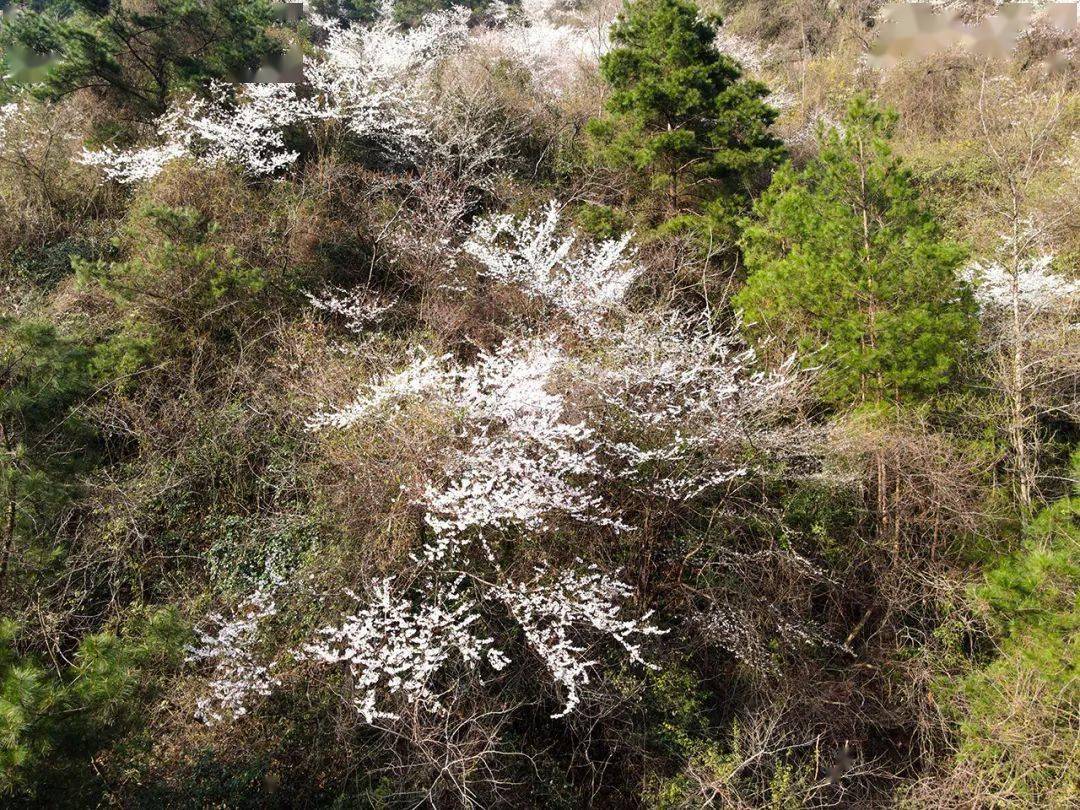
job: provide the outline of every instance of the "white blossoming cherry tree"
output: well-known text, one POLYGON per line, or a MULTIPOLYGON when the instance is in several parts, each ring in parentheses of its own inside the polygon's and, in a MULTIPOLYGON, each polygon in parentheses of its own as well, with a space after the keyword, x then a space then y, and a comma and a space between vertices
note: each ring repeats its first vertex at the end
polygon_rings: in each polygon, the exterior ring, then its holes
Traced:
MULTIPOLYGON (((716 329, 707 317, 677 312, 634 314, 624 300, 640 273, 628 237, 598 243, 560 226, 559 205, 554 201, 533 217, 491 216, 478 221, 448 261, 452 273, 474 261, 483 277, 545 303, 547 337, 514 334, 493 350, 481 348, 468 363, 446 354, 419 351, 363 384, 351 402, 317 412, 306 423, 312 432, 353 431, 358 437, 404 426, 414 417, 449 426, 444 447, 426 462, 426 477, 405 494, 422 515, 422 529, 398 578, 377 578, 348 598, 355 606, 317 632, 296 656, 303 664, 345 666, 350 673, 356 709, 368 724, 394 723, 406 709, 439 715, 464 675, 482 681, 500 676, 529 655, 539 659, 560 704, 555 718, 574 713, 587 699, 593 672, 614 654, 648 667, 646 639, 663 632, 648 612, 635 611, 636 591, 614 574, 567 550, 562 539, 634 537, 637 509, 623 510, 632 500, 670 509, 708 495, 747 471, 739 449, 747 439, 761 439, 768 414, 782 410, 793 379, 786 369, 767 375, 753 371, 754 355, 730 332, 716 329)), ((359 341, 369 340, 381 314, 395 302, 362 290, 336 290, 310 298, 315 309, 342 320, 359 341)), ((264 695, 266 682, 254 674, 248 695, 264 695)), ((217 654, 227 678, 231 677, 233 656, 217 654)))
POLYGON ((272 175, 296 161, 299 153, 287 149, 284 135, 286 128, 325 116, 315 101, 300 99, 294 86, 283 84, 249 84, 240 89, 216 81, 210 86, 208 98, 193 97, 173 107, 155 123, 158 144, 126 150, 107 148, 83 151, 83 163, 99 167, 107 178, 129 184, 149 180, 160 174, 168 163, 181 158, 190 158, 209 165, 224 163, 237 166, 252 176, 272 175))
POLYGON ((335 21, 316 19, 326 30, 326 41, 319 53, 305 62, 305 92, 290 84, 249 84, 238 86, 212 82, 206 97, 194 96, 177 103, 154 123, 153 144, 127 149, 104 148, 84 151, 83 162, 100 168, 107 179, 129 184, 153 179, 171 162, 186 157, 208 164, 228 163, 253 176, 271 176, 292 165, 300 155, 286 147, 285 133, 289 127, 303 127, 327 120, 340 122, 351 135, 373 143, 391 158, 412 161, 430 145, 434 110, 430 77, 442 58, 462 48, 467 41, 467 11, 459 8, 427 15, 421 23, 405 32, 390 20, 390 8, 384 8, 382 18, 370 26, 344 26, 335 21))

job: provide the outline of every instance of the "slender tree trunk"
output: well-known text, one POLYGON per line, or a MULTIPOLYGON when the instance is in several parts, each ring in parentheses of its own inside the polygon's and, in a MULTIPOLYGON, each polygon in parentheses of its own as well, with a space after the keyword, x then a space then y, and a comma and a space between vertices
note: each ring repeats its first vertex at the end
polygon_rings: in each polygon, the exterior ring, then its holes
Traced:
POLYGON ((14 543, 16 508, 16 485, 14 465, 14 454, 9 434, 4 424, 0 421, 0 444, 11 465, 7 485, 5 512, 3 520, 3 533, 2 542, 3 554, 0 560, 0 589, 6 582, 11 556, 14 550, 14 543))
POLYGON ((1013 236, 1010 260, 1011 328, 1011 347, 1008 391, 1010 418, 1009 435, 1013 449, 1017 471, 1018 494, 1025 509, 1030 509, 1033 499, 1035 474, 1026 436, 1026 414, 1024 369, 1025 359, 1023 325, 1021 317, 1019 276, 1021 271, 1021 255, 1018 204, 1014 197, 1013 212, 1013 236))
MULTIPOLYGON (((861 135, 858 140, 859 162, 859 201, 862 224, 863 240, 864 262, 866 269, 866 286, 869 299, 867 313, 867 341, 871 352, 876 353, 876 294, 874 288, 874 281, 871 270, 871 253, 869 219, 869 202, 867 189, 865 144, 861 135)), ((878 391, 878 396, 884 391, 882 374, 879 367, 875 373, 878 391)), ((865 399, 865 390, 863 394, 865 399)))
POLYGON ((878 517, 882 539, 887 535, 889 524, 889 514, 887 494, 886 468, 884 461, 884 453, 880 447, 876 455, 877 479, 877 505, 878 517))

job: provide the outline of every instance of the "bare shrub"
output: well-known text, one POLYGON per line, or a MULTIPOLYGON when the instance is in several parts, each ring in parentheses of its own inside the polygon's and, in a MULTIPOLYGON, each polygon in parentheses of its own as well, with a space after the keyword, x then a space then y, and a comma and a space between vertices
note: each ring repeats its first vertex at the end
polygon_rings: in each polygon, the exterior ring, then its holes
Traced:
POLYGON ((900 113, 899 134, 906 138, 938 138, 954 131, 960 118, 965 114, 964 106, 976 66, 973 58, 966 54, 954 53, 940 56, 932 60, 921 59, 904 61, 885 72, 878 85, 878 97, 900 113))
POLYGON ((984 526, 981 517, 983 509, 981 480, 989 471, 992 459, 971 460, 955 448, 949 438, 908 418, 897 421, 877 422, 866 419, 855 419, 839 423, 830 438, 830 447, 842 475, 851 475, 862 493, 862 497, 877 521, 877 536, 896 560, 902 555, 928 556, 931 560, 946 550, 951 542, 973 535, 984 526))
POLYGON ((5 276, 13 265, 21 262, 30 266, 30 275, 51 281, 68 271, 68 253, 93 253, 109 233, 108 218, 117 212, 119 195, 115 190, 101 187, 93 180, 93 171, 77 162, 77 154, 92 118, 86 97, 76 96, 54 106, 25 101, 5 106, 0 122, 0 254, 4 255, 5 276))

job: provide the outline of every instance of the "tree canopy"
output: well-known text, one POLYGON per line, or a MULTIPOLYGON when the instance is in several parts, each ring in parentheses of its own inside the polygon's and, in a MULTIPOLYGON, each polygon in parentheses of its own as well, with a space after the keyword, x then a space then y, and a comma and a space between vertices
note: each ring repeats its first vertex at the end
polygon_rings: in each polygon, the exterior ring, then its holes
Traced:
POLYGON ((627 6, 611 29, 612 49, 600 59, 600 72, 611 88, 605 115, 590 122, 589 131, 595 141, 597 158, 608 165, 639 171, 648 191, 662 196, 662 216, 668 218, 695 211, 723 195, 747 199, 754 185, 782 154, 782 144, 768 132, 777 112, 766 104, 767 88, 760 82, 745 78, 736 61, 716 50, 714 20, 704 18, 689 0, 647 0, 627 6))
POLYGON ((746 223, 743 240, 748 283, 734 298, 752 335, 784 352, 799 350, 806 366, 822 366, 821 389, 832 401, 898 399, 931 394, 942 387, 956 371, 976 330, 975 306, 969 287, 957 278, 967 251, 946 236, 919 196, 910 174, 891 152, 888 141, 896 116, 859 98, 851 104, 841 124, 820 134, 820 151, 801 171, 790 164, 782 168, 754 207, 754 217, 746 223))
POLYGON ((178 88, 194 86, 211 78, 225 78, 257 65, 260 59, 274 48, 265 31, 273 18, 268 0, 154 0, 132 4, 121 0, 80 0, 46 3, 38 10, 23 10, 4 23, 3 43, 20 46, 52 58, 43 83, 33 89, 38 95, 55 99, 84 88, 105 94, 143 118, 164 113, 170 92, 178 88))

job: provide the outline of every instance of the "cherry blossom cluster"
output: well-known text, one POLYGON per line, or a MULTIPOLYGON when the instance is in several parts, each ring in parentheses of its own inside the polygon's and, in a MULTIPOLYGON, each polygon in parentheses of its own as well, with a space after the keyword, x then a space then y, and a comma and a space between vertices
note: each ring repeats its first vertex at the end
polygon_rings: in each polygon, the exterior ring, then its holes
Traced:
POLYGON ((764 414, 778 410, 793 387, 789 364, 769 374, 752 371, 754 355, 734 332, 715 330, 706 316, 692 317, 673 313, 632 318, 610 336, 603 358, 582 374, 594 399, 593 424, 603 440, 600 446, 608 467, 622 486, 674 501, 684 501, 746 472, 745 466, 732 463, 731 454, 718 451, 749 435, 750 425, 765 425, 764 414))
POLYGON ((206 163, 229 162, 256 176, 271 175, 295 163, 299 153, 286 149, 284 134, 288 127, 327 119, 342 120, 350 132, 394 150, 408 152, 427 139, 429 106, 426 85, 432 69, 445 54, 465 45, 467 12, 459 8, 426 16, 422 24, 404 33, 385 17, 369 27, 347 27, 324 21, 329 36, 320 58, 307 60, 304 73, 315 94, 309 99, 301 99, 289 84, 249 84, 241 91, 218 81, 211 85, 208 98, 194 97, 172 108, 154 123, 158 143, 131 149, 84 150, 83 162, 100 167, 107 178, 124 183, 135 183, 156 177, 170 161, 189 156, 206 163))
POLYGON ((468 9, 455 7, 450 10, 426 15, 418 25, 404 32, 393 22, 388 9, 384 9, 381 18, 370 26, 343 26, 335 21, 320 21, 327 32, 327 39, 318 58, 307 60, 304 76, 324 102, 327 117, 342 121, 353 135, 376 142, 391 151, 415 154, 419 145, 428 141, 430 104, 428 80, 432 71, 445 56, 465 46, 468 36, 468 9))
POLYGON ((346 290, 339 288, 329 289, 318 295, 309 292, 305 294, 314 309, 341 318, 349 331, 358 334, 379 320, 395 304, 385 297, 361 287, 353 290, 346 290))
MULTIPOLYGON (((554 341, 513 340, 462 368, 446 358, 419 354, 404 368, 367 384, 351 404, 315 414, 308 422, 312 429, 347 427, 415 399, 440 409, 457 422, 461 442, 443 463, 442 476, 428 482, 418 499, 435 538, 423 551, 429 559, 441 558, 465 536, 482 536, 508 528, 540 533, 554 527, 557 516, 612 529, 626 528, 604 503, 599 491, 604 482, 674 501, 684 501, 746 472, 727 450, 749 435, 749 425, 765 425, 764 414, 776 412, 793 386, 788 367, 766 375, 752 370, 754 355, 733 333, 715 330, 705 316, 668 315, 627 317, 619 327, 602 331, 598 317, 587 321, 604 350, 586 364, 568 357, 554 341), (578 379, 589 406, 581 418, 569 419, 564 391, 570 379, 578 379)), ((551 268, 565 266, 575 238, 556 240, 548 217, 533 225, 544 233, 515 249, 472 247, 502 278, 531 287, 542 284, 549 297, 560 298, 566 294, 552 278, 551 268)), ((619 298, 606 292, 600 300, 613 306, 619 298)), ((494 228, 520 227, 529 218, 494 228)))
POLYGON ((398 714, 380 707, 380 693, 402 698, 409 704, 420 704, 429 711, 442 710, 437 680, 451 662, 456 661, 474 668, 483 660, 495 670, 502 670, 509 660, 493 646, 493 639, 476 632, 481 618, 475 602, 462 594, 460 576, 442 595, 434 588, 425 588, 425 599, 416 600, 394 593, 392 577, 376 581, 367 599, 348 592, 359 604, 356 612, 345 617, 339 626, 322 628, 319 640, 306 646, 302 657, 308 660, 332 664, 345 662, 354 678, 356 708, 369 724, 381 719, 398 719, 398 714))
POLYGON ((1050 271, 1055 257, 1051 254, 1042 254, 1022 261, 1015 274, 999 262, 974 263, 966 269, 967 277, 976 282, 976 297, 984 308, 992 310, 1011 309, 1014 299, 1020 308, 1027 311, 1036 312, 1050 309, 1065 301, 1080 297, 1080 282, 1071 280, 1050 271))
POLYGON ((531 649, 541 658, 554 680, 565 688, 564 710, 551 716, 557 718, 571 714, 579 703, 581 687, 589 683, 589 672, 598 662, 587 658, 588 649, 577 639, 586 628, 618 643, 632 661, 651 667, 642 657, 640 642, 643 637, 665 633, 648 622, 651 610, 634 620, 622 617, 622 604, 634 595, 631 587, 590 565, 585 571, 566 570, 553 573, 545 567, 538 567, 534 578, 526 582, 510 582, 495 589, 496 595, 520 624, 531 649))
POLYGON ((257 589, 240 605, 232 619, 227 620, 219 614, 212 614, 208 620, 220 627, 215 634, 199 632, 199 646, 188 646, 188 662, 214 661, 214 671, 208 683, 208 693, 196 700, 196 716, 208 724, 241 717, 248 712, 248 704, 252 696, 267 696, 278 682, 270 673, 268 667, 258 662, 254 649, 258 639, 261 622, 278 614, 272 591, 281 582, 276 580, 271 584, 257 589))
POLYGON ((430 685, 451 658, 474 666, 483 657, 498 671, 510 660, 492 645, 492 634, 478 632, 478 601, 463 598, 459 589, 465 581, 482 593, 479 602, 494 598, 517 621, 556 682, 566 690, 566 705, 560 717, 574 710, 595 663, 574 639, 583 631, 615 640, 636 662, 642 659, 635 638, 660 632, 646 621, 619 618, 623 603, 631 594, 630 587, 593 569, 554 573, 542 568, 532 581, 515 583, 504 579, 488 540, 512 528, 530 535, 548 530, 557 515, 596 525, 618 526, 594 489, 604 473, 596 458, 596 443, 589 427, 567 418, 567 404, 557 378, 570 364, 564 353, 550 340, 514 341, 464 367, 427 355, 417 357, 408 367, 376 382, 342 412, 320 416, 316 427, 356 424, 359 420, 383 418, 410 398, 422 398, 426 407, 440 407, 457 418, 461 443, 443 459, 441 475, 430 481, 418 497, 431 536, 414 558, 437 581, 454 575, 453 598, 439 599, 434 584, 409 596, 392 596, 389 581, 376 582, 371 600, 339 628, 324 630, 327 641, 308 650, 313 659, 330 663, 348 659, 361 690, 356 706, 368 722, 394 715, 378 707, 379 693, 402 694, 408 701, 438 712, 440 694, 430 685), (479 537, 495 586, 475 573, 476 560, 463 552, 469 541, 479 537))
POLYGON ((462 443, 447 457, 440 478, 427 484, 417 501, 425 507, 425 520, 435 536, 422 552, 427 559, 442 559, 466 534, 478 535, 511 527, 537 532, 550 528, 552 515, 562 515, 593 524, 619 526, 607 513, 593 487, 600 474, 591 430, 583 424, 566 420, 566 399, 553 390, 554 377, 569 363, 563 352, 549 340, 509 341, 493 353, 481 353, 474 363, 460 368, 446 358, 419 354, 403 369, 376 380, 344 408, 318 413, 308 422, 310 429, 345 428, 416 398, 444 411, 458 422, 462 443))
MULTIPOLYGON (((436 109, 431 76, 443 59, 469 46, 468 9, 458 7, 426 15, 419 24, 404 31, 392 21, 389 7, 371 26, 345 26, 338 21, 315 18, 327 38, 317 55, 305 62, 305 78, 314 94, 301 100, 292 86, 284 84, 249 84, 241 91, 220 82, 211 85, 208 99, 194 97, 174 106, 155 122, 155 143, 129 149, 84 150, 83 162, 100 168, 107 178, 123 183, 136 183, 156 177, 169 162, 189 156, 207 163, 230 162, 254 176, 271 175, 293 164, 299 155, 285 146, 284 133, 288 127, 328 119, 341 121, 350 133, 380 146, 390 156, 416 161, 423 154, 428 162, 465 163, 457 168, 473 179, 491 177, 490 167, 504 155, 504 139, 476 118, 451 109, 436 109)), ((526 4, 526 18, 479 36, 499 43, 500 49, 526 61, 534 75, 549 77, 539 83, 550 90, 558 85, 553 76, 566 74, 570 61, 595 61, 599 51, 582 29, 550 24, 547 5, 526 4)))
POLYGON ((227 162, 238 165, 251 175, 270 175, 295 162, 299 153, 286 150, 283 133, 286 127, 310 121, 323 115, 316 103, 298 97, 294 88, 284 84, 246 84, 239 102, 233 99, 233 87, 214 82, 208 99, 194 99, 184 110, 176 125, 175 132, 163 132, 179 141, 192 144, 200 159, 209 163, 227 162))
POLYGON ((136 183, 156 177, 169 162, 187 156, 208 164, 227 163, 238 165, 249 174, 257 176, 273 174, 295 162, 299 153, 287 150, 283 134, 287 127, 321 117, 320 109, 314 101, 299 99, 293 86, 282 84, 251 84, 238 94, 231 85, 216 82, 211 85, 208 98, 193 97, 171 109, 155 123, 159 144, 121 151, 107 147, 96 151, 84 150, 83 162, 100 168, 107 178, 123 183, 136 183))
POLYGON ((559 234, 559 204, 553 200, 539 216, 514 217, 503 213, 478 221, 463 247, 464 251, 480 262, 483 275, 500 283, 517 286, 525 292, 547 302, 563 312, 578 326, 589 333, 598 331, 605 315, 618 305, 642 270, 627 250, 631 234, 597 243, 581 239, 575 233, 559 234))
POLYGON ((325 664, 346 664, 353 679, 354 704, 367 723, 399 719, 399 714, 387 707, 398 700, 433 713, 445 712, 443 698, 455 685, 451 670, 456 664, 474 672, 483 666, 500 673, 512 660, 498 647, 485 619, 483 603, 499 604, 520 626, 531 649, 541 658, 555 682, 565 689, 564 708, 552 717, 566 717, 581 701, 581 687, 589 683, 589 672, 600 662, 587 658, 589 638, 601 638, 616 642, 632 661, 649 666, 642 656, 641 643, 647 637, 666 632, 650 624, 651 611, 638 618, 625 618, 622 611, 634 592, 628 585, 578 561, 580 569, 554 573, 542 565, 530 580, 493 586, 469 574, 455 574, 449 585, 434 578, 413 589, 396 589, 393 577, 374 581, 370 593, 363 597, 347 591, 359 607, 338 624, 320 629, 317 642, 306 645, 300 659, 325 664), (466 588, 472 588, 479 597, 468 596, 466 588))
POLYGON ((520 64, 532 78, 537 90, 557 95, 565 92, 582 73, 583 69, 597 64, 601 55, 607 50, 609 20, 597 25, 585 20, 568 4, 550 0, 523 0, 515 10, 501 2, 493 3, 488 14, 494 25, 476 32, 475 40, 480 47, 520 64))
POLYGON ((442 479, 428 484, 419 500, 425 508, 425 519, 435 538, 423 551, 430 560, 444 557, 463 536, 480 536, 512 527, 529 532, 543 532, 552 527, 552 519, 559 515, 594 525, 616 526, 595 491, 595 481, 600 474, 592 432, 586 425, 567 420, 564 395, 555 392, 555 377, 569 362, 561 350, 550 341, 509 342, 492 354, 482 354, 474 365, 455 371, 447 402, 460 416, 466 446, 447 460, 442 479))

